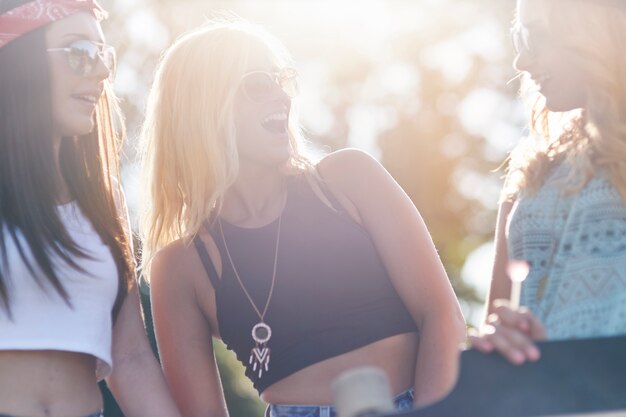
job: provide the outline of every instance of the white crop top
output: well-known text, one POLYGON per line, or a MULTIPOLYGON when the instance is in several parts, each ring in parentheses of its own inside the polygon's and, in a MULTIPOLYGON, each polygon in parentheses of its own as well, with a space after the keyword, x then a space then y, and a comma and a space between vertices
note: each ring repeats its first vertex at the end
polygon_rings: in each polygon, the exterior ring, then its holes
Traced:
MULTIPOLYGON (((75 202, 58 206, 59 216, 71 237, 90 258, 73 258, 86 272, 80 272, 58 259, 54 263, 56 272, 69 297, 71 308, 51 285, 45 276, 40 280, 44 288, 40 287, 22 260, 12 238, 6 229, 2 230, 7 251, 8 267, 2 263, 2 270, 7 286, 12 315, 11 321, 4 310, 0 309, 0 350, 58 350, 91 354, 98 360, 97 375, 98 381, 109 375, 112 369, 111 347, 112 343, 112 321, 111 312, 116 298, 118 286, 118 274, 115 262, 109 250, 75 202)), ((25 240, 18 231, 18 237, 28 259, 32 259, 31 253, 25 240)), ((36 262, 30 261, 34 271, 40 271, 36 262)))

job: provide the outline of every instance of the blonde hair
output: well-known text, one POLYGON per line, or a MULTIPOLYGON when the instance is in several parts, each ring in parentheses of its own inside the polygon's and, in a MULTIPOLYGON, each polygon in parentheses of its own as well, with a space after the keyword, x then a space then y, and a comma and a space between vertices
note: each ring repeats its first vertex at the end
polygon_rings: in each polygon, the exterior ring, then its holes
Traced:
MULTIPOLYGON (((567 193, 574 193, 582 189, 599 170, 604 170, 613 184, 626 201, 626 56, 618 51, 626 35, 626 10, 599 2, 586 0, 547 0, 550 33, 572 52, 578 66, 587 76, 587 104, 584 109, 556 115, 548 111, 542 98, 534 95, 531 116, 531 135, 523 140, 510 155, 506 183, 502 199, 514 200, 521 189, 531 193, 535 192, 542 184, 548 171, 556 161, 566 160, 572 168, 567 181, 570 185, 563 190, 567 193)), ((529 86, 525 81, 522 88, 529 86)))
MULTIPOLYGON (((148 195, 142 200, 148 203, 142 214, 140 229, 143 243, 142 268, 145 277, 149 276, 149 265, 155 253, 172 242, 181 239, 189 240, 199 231, 205 221, 214 217, 219 210, 222 196, 238 175, 238 164, 233 103, 239 81, 248 69, 249 58, 262 47, 283 66, 290 61, 287 51, 277 40, 260 27, 241 20, 231 21, 222 19, 212 21, 181 36, 165 53, 156 71, 155 80, 149 95, 142 135, 144 190, 148 195)), ((290 159, 287 164, 291 172, 307 170, 310 166, 308 159, 301 153, 298 141, 300 135, 290 114, 290 159)))

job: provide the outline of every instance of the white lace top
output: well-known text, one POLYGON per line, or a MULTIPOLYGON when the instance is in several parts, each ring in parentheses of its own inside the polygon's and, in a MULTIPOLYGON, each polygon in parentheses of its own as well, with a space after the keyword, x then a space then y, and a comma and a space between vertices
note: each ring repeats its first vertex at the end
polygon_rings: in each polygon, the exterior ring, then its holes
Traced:
POLYGON ((529 307, 545 325, 550 339, 578 338, 626 334, 626 207, 619 193, 605 177, 599 176, 590 181, 584 189, 572 196, 562 195, 559 190, 568 173, 568 166, 564 163, 555 168, 543 186, 532 196, 520 196, 509 218, 508 233, 509 259, 524 259, 530 263, 530 273, 523 285, 521 303, 529 307))

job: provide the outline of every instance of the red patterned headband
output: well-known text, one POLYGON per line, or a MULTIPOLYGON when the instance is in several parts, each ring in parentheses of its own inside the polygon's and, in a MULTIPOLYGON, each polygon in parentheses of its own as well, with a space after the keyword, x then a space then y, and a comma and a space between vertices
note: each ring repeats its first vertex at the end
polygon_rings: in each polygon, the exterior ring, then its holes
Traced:
POLYGON ((100 21, 107 17, 107 12, 98 4, 96 0, 35 0, 14 8, 0 15, 0 48, 19 37, 31 31, 49 23, 60 20, 79 12, 86 12, 91 13, 94 17, 100 21))

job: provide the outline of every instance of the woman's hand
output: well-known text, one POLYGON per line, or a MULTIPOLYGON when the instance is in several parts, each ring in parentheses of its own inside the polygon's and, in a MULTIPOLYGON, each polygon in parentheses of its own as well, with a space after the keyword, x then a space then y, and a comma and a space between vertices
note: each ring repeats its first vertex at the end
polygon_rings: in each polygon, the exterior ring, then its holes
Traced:
POLYGON ((468 335, 471 346, 485 353, 497 351, 513 364, 520 365, 527 361, 537 361, 540 357, 540 352, 533 341, 546 339, 546 333, 542 324, 527 308, 522 307, 517 310, 511 309, 507 300, 499 299, 494 301, 492 313, 488 316, 486 324, 481 327, 480 333, 468 335))

